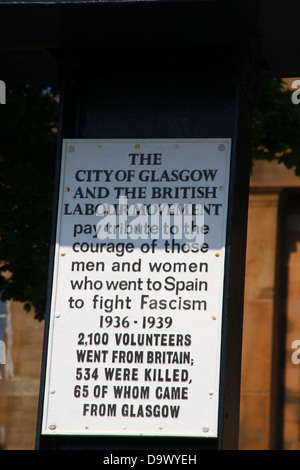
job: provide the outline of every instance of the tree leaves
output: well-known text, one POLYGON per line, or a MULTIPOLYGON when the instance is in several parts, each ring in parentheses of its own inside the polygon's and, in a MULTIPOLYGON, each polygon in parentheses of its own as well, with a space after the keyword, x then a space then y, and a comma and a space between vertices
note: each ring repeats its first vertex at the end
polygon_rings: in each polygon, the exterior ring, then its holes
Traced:
POLYGON ((284 82, 280 79, 266 79, 260 81, 260 84, 256 107, 254 113, 253 124, 252 147, 252 159, 264 159, 269 161, 276 160, 280 163, 282 163, 289 169, 294 168, 295 174, 300 177, 300 107, 292 103, 291 97, 293 92, 284 86, 284 82))
POLYGON ((56 149, 56 126, 58 114, 58 102, 51 94, 43 92, 41 87, 25 86, 21 88, 8 90, 6 104, 0 108, 0 258, 3 262, 0 268, 0 290, 3 300, 10 299, 25 302, 25 309, 30 310, 34 305, 36 318, 40 319, 44 318, 48 268, 55 161, 56 149))

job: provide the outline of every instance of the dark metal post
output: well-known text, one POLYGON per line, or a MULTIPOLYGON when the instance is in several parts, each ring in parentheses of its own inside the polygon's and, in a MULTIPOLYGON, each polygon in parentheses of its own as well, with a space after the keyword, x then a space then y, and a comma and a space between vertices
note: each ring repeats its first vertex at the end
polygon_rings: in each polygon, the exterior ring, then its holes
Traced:
POLYGON ((38 436, 38 449, 121 449, 132 450, 171 449, 175 450, 194 449, 233 449, 238 447, 239 396, 244 267, 249 173, 250 169, 250 138, 252 102, 249 77, 245 77, 245 69, 249 64, 243 52, 228 52, 227 48, 214 47, 209 49, 184 47, 158 48, 143 48, 133 47, 126 49, 116 47, 107 49, 99 48, 67 51, 64 60, 67 65, 64 80, 64 103, 70 103, 72 111, 63 103, 62 138, 232 138, 231 181, 229 195, 224 293, 222 347, 220 386, 219 430, 218 439, 185 438, 157 438, 144 437, 140 439, 128 437, 38 436))

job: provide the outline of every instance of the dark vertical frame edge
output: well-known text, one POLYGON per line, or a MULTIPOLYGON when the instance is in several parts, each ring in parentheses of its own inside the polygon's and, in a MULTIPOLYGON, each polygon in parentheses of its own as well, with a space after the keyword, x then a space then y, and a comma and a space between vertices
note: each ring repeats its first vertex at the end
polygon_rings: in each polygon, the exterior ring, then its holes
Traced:
POLYGON ((243 315, 246 252, 249 189, 251 165, 251 130, 253 103, 253 91, 250 85, 249 78, 244 74, 247 67, 246 57, 240 67, 240 76, 237 84, 235 104, 234 129, 232 139, 230 174, 226 239, 226 252, 224 272, 223 301, 223 311, 219 400, 218 449, 223 450, 237 450, 239 443, 239 415, 242 345, 243 315))
MULTIPOLYGON (((50 240, 49 260, 47 293, 45 315, 44 336, 43 341, 42 360, 40 384, 37 421, 35 449, 40 450, 42 429, 43 413, 46 372, 49 332, 50 318, 53 277, 55 253, 57 222, 60 183, 61 163, 61 156, 63 140, 63 122, 65 91, 65 79, 66 75, 63 70, 60 70, 60 82, 59 90, 60 96, 58 122, 58 129, 56 151, 56 156, 54 180, 53 202, 52 217, 50 240)), ((65 56, 65 51, 61 51, 60 55, 65 56)), ((64 62, 59 56, 60 64, 64 62)))

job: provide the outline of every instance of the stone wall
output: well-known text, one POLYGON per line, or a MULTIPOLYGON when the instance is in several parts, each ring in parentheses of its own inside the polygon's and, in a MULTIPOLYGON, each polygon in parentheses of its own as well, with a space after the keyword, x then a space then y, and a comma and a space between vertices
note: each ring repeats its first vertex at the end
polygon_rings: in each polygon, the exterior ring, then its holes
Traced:
POLYGON ((41 365, 42 347, 44 323, 33 319, 33 313, 26 313, 19 302, 9 302, 7 308, 5 345, 6 343, 6 364, 2 366, 2 378, 0 382, 0 444, 3 449, 10 450, 30 450, 34 448, 39 388, 41 365))

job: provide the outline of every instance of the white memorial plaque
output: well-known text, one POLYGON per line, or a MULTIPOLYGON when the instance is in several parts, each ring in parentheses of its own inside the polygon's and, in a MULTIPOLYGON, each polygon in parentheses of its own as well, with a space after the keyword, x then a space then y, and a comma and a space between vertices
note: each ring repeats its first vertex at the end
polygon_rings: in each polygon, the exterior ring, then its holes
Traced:
POLYGON ((135 140, 66 140, 63 147, 49 335, 42 434, 181 436, 217 437, 224 267, 231 139, 139 139, 135 140))

